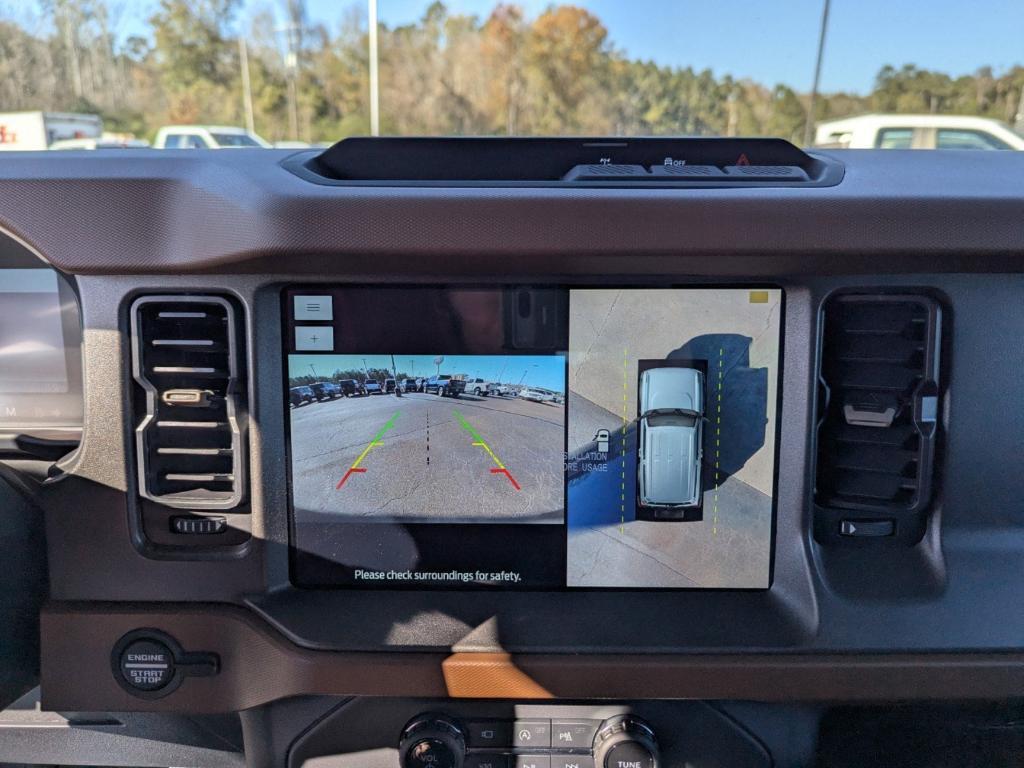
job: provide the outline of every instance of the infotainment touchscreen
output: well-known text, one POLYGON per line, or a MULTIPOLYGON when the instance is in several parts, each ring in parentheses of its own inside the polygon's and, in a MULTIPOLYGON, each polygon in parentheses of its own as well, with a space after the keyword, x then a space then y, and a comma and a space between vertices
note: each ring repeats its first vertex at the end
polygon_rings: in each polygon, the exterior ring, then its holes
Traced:
POLYGON ((771 584, 776 429, 783 295, 777 288, 508 288, 311 286, 283 291, 286 401, 288 411, 293 580, 298 586, 415 589, 764 589, 771 584))

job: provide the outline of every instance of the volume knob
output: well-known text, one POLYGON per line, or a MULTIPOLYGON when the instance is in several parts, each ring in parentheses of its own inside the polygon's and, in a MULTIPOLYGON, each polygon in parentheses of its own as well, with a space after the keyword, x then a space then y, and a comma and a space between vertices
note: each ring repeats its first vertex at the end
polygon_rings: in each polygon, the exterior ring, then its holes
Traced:
POLYGON ((657 743, 653 731, 649 725, 642 720, 631 715, 622 715, 607 720, 599 730, 595 740, 595 763, 598 768, 658 768, 659 762, 657 743))
POLYGON ((452 719, 444 715, 424 714, 415 718, 405 727, 400 741, 399 752, 403 768, 462 768, 466 749, 466 740, 461 727, 452 719))

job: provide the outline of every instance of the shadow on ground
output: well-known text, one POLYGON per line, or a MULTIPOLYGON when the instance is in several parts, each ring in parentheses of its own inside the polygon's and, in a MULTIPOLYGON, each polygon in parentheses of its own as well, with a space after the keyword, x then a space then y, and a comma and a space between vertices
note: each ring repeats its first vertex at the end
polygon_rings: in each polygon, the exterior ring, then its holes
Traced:
MULTIPOLYGON (((721 428, 722 436, 718 469, 725 476, 735 474, 764 445, 767 417, 768 368, 750 368, 749 349, 753 339, 739 334, 706 334, 695 337, 668 355, 668 359, 704 359, 708 361, 707 399, 708 435, 713 434, 718 411, 718 361, 721 360, 721 428)), ((706 442, 704 463, 709 463, 710 445, 706 442)))

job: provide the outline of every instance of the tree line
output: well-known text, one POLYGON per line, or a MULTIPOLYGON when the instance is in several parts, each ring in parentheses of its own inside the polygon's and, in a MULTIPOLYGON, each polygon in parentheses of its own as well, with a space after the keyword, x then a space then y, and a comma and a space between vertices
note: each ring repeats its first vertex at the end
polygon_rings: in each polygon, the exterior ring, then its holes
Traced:
MULTIPOLYGON (((130 132, 150 140, 160 125, 175 123, 244 124, 251 113, 255 130, 269 140, 331 141, 369 131, 369 71, 366 19, 360 3, 349 7, 333 27, 308 20, 304 0, 280 0, 287 21, 282 25, 268 9, 241 19, 242 0, 159 0, 147 22, 148 34, 116 38, 118 0, 43 0, 35 17, 0 19, 0 111, 43 109, 100 113, 108 130, 130 132), (244 82, 252 98, 247 109, 244 82)), ((601 19, 573 5, 553 5, 532 19, 516 4, 498 2, 486 17, 453 13, 441 2, 433 2, 415 24, 379 27, 381 133, 390 134, 774 135, 801 142, 810 98, 785 84, 770 85, 703 70, 662 65, 628 56, 616 47, 601 19)), ((1023 66, 997 74, 989 66, 960 78, 908 65, 882 67, 869 94, 835 93, 819 95, 815 105, 815 121, 875 111, 981 115, 1013 123, 1022 111, 1023 66)))

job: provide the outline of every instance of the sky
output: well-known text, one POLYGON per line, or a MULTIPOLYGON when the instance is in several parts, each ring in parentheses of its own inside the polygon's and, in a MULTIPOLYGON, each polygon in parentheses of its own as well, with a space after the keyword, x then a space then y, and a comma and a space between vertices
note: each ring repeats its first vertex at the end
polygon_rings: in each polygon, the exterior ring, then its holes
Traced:
MULTIPOLYGON (((475 356, 445 355, 440 367, 440 374, 460 374, 493 382, 530 385, 561 392, 565 391, 566 360, 564 356, 475 356)), ((392 355, 314 355, 292 354, 289 358, 289 377, 295 377, 315 372, 319 376, 328 376, 336 370, 350 370, 363 369, 364 365, 369 369, 392 369, 392 355)), ((434 375, 438 371, 434 355, 404 355, 396 354, 393 359, 399 374, 406 373, 418 377, 434 375)))
MULTIPOLYGON (((574 0, 597 15, 608 28, 611 42, 632 57, 653 60, 660 64, 712 69, 716 75, 748 76, 768 86, 783 83, 803 92, 810 89, 824 0, 574 0)), ((1024 0, 832 0, 821 87, 823 91, 869 92, 879 69, 886 64, 900 66, 907 63, 956 75, 969 74, 986 64, 998 73, 1024 61, 1024 0)), ((411 23, 421 17, 430 0, 378 0, 380 20, 390 26, 411 23)), ((334 30, 352 6, 366 7, 357 0, 307 0, 309 18, 334 30)), ((123 35, 139 32, 157 0, 116 0, 124 9, 119 32, 123 35)), ((494 5, 494 0, 445 0, 450 11, 485 17, 494 5)), ((283 10, 285 0, 247 0, 240 19, 267 8, 283 10)), ((549 5, 548 0, 518 0, 531 19, 549 5)), ((0 0, 0 10, 11 7, 12 0, 0 0)))

